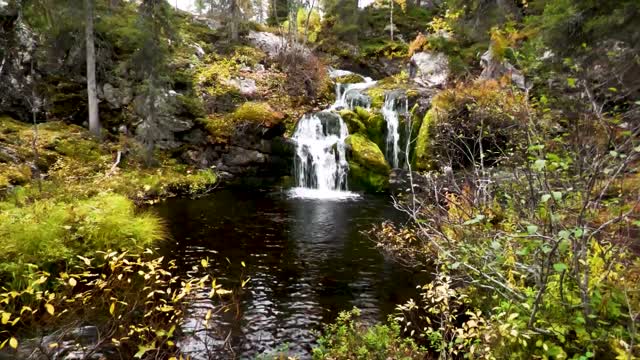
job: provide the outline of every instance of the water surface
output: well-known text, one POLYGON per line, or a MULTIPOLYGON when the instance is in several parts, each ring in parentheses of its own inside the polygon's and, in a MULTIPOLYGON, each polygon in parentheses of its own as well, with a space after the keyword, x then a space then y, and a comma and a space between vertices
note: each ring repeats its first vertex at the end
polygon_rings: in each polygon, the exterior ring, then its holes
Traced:
POLYGON ((236 287, 241 277, 251 279, 238 299, 238 306, 228 313, 215 315, 207 331, 201 321, 214 304, 204 294, 193 300, 185 330, 193 331, 182 344, 196 358, 251 358, 287 346, 290 351, 308 359, 315 337, 314 330, 322 329, 322 324, 334 321, 339 311, 360 308, 366 321, 384 320, 396 304, 413 295, 415 284, 411 274, 379 253, 370 239, 360 232, 388 218, 399 219, 399 214, 392 208, 388 197, 365 197, 336 200, 296 198, 282 192, 251 192, 244 190, 221 190, 210 196, 198 199, 169 199, 156 207, 167 222, 173 239, 162 248, 164 254, 176 260, 183 271, 190 271, 204 258, 208 258, 220 282, 236 287))

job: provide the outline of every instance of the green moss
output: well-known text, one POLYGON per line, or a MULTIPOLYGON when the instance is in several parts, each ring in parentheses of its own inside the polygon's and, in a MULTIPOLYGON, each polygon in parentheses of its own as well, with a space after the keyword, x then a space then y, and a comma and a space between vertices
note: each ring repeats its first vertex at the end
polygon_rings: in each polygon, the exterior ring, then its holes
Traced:
POLYGON ((433 165, 430 153, 430 130, 434 123, 438 118, 438 110, 433 106, 427 113, 422 121, 419 131, 416 143, 414 159, 414 167, 418 170, 428 170, 432 169, 433 165))
POLYGON ((349 186, 354 189, 359 190, 363 190, 367 192, 383 192, 387 190, 389 186, 389 176, 384 174, 377 173, 367 169, 355 161, 349 161, 349 186))
POLYGON ((349 177, 350 184, 362 189, 375 192, 384 191, 388 186, 388 177, 390 169, 380 148, 363 134, 358 133, 349 136, 345 141, 350 150, 349 153, 350 157, 349 162, 350 166, 349 177))
POLYGON ((379 114, 373 114, 361 107, 357 107, 353 110, 346 109, 341 111, 340 115, 347 124, 350 134, 360 133, 366 136, 370 140, 380 147, 384 146, 384 137, 383 132, 385 125, 384 118, 379 114))
POLYGON ((345 110, 340 111, 340 115, 347 125, 350 134, 361 133, 366 133, 366 128, 363 122, 359 118, 357 114, 353 111, 348 109, 343 109, 345 110))
POLYGON ((236 110, 232 115, 232 119, 236 121, 241 121, 271 124, 276 124, 280 122, 284 119, 284 115, 272 109, 268 103, 264 102, 246 102, 236 109, 236 110))

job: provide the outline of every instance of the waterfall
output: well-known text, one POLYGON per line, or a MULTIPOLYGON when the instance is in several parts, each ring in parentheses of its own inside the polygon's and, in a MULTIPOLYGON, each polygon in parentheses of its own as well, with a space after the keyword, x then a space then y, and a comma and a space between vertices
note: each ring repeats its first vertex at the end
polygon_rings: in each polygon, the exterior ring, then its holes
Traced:
POLYGON ((329 113, 317 113, 319 114, 306 115, 300 120, 293 138, 296 143, 295 173, 297 185, 303 188, 309 188, 324 191, 333 191, 346 190, 348 165, 346 158, 345 140, 348 135, 346 124, 339 116, 329 113))
MULTIPOLYGON (((299 121, 292 137, 296 145, 296 156, 294 162, 294 172, 297 187, 291 190, 291 195, 295 197, 316 198, 344 198, 357 197, 355 193, 348 192, 347 179, 349 166, 346 157, 346 150, 345 139, 349 136, 347 127, 343 119, 334 111, 344 108, 352 109, 358 106, 370 108, 370 98, 360 92, 376 84, 369 78, 364 78, 364 82, 351 84, 336 84, 336 101, 327 110, 312 114, 304 115, 299 121)), ((353 73, 342 70, 331 70, 330 77, 337 77, 353 73)))
POLYGON ((386 95, 384 104, 382 108, 382 114, 387 125, 386 150, 387 159, 392 168, 399 168, 399 142, 400 138, 399 129, 399 113, 394 109, 395 99, 392 95, 386 95))

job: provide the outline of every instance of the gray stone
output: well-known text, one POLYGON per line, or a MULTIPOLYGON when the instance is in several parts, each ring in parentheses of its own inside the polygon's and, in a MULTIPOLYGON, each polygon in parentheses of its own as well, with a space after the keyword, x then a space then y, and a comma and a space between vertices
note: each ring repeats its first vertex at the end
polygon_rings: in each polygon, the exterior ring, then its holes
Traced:
POLYGON ((250 31, 247 38, 251 44, 265 52, 269 58, 275 58, 285 51, 295 51, 301 53, 305 56, 310 56, 312 53, 309 48, 297 43, 291 45, 286 38, 269 32, 250 31))
POLYGON ((257 90, 256 82, 252 79, 240 78, 234 78, 225 82, 230 86, 235 87, 239 91, 241 95, 248 96, 252 96, 256 94, 257 90))
POLYGON ((204 50, 199 44, 195 43, 191 45, 194 48, 195 54, 198 58, 202 59, 205 55, 206 54, 204 50))
POLYGON ((183 132, 193 128, 194 124, 192 120, 178 117, 176 114, 179 107, 176 93, 168 91, 158 95, 155 99, 154 109, 155 117, 150 114, 151 105, 150 100, 145 96, 140 95, 135 98, 133 102, 133 107, 134 111, 142 120, 138 125, 136 129, 136 138, 142 142, 148 144, 152 144, 161 149, 174 149, 180 146, 180 142, 175 137, 175 133, 183 132))
POLYGON ((409 71, 411 79, 418 84, 425 87, 430 87, 441 86, 445 84, 449 75, 449 68, 448 59, 446 55, 442 53, 424 52, 415 53, 411 58, 410 67, 409 71))

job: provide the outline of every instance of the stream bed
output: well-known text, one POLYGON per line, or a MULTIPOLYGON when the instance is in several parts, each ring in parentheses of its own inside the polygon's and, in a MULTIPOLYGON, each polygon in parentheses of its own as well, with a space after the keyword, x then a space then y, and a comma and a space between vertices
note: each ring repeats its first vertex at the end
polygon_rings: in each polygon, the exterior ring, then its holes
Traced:
POLYGON ((250 278, 232 310, 213 316, 207 328, 203 323, 204 315, 217 304, 204 293, 194 297, 184 329, 187 335, 180 345, 196 359, 219 358, 254 358, 284 349, 303 358, 309 358, 318 331, 325 324, 334 321, 339 312, 357 307, 362 310, 362 320, 371 323, 385 320, 397 304, 415 295, 416 277, 380 253, 369 238, 361 232, 386 219, 403 220, 399 212, 392 208, 389 196, 368 196, 336 200, 299 198, 282 191, 255 191, 224 189, 199 199, 169 199, 156 206, 155 210, 165 219, 171 234, 161 251, 166 257, 176 260, 182 272, 202 271, 194 267, 205 257, 219 282, 228 287, 237 287, 242 279, 250 278))

